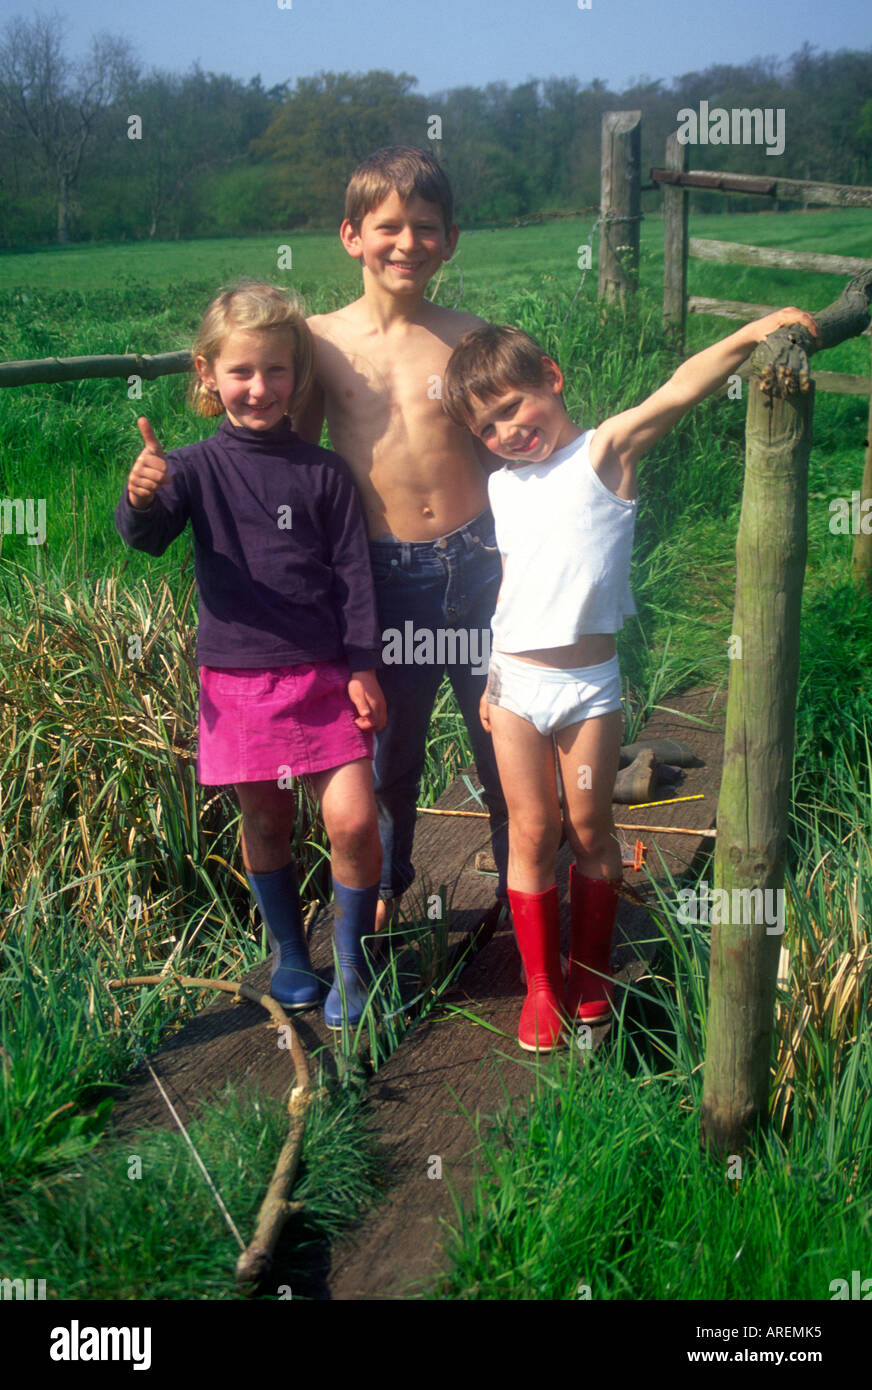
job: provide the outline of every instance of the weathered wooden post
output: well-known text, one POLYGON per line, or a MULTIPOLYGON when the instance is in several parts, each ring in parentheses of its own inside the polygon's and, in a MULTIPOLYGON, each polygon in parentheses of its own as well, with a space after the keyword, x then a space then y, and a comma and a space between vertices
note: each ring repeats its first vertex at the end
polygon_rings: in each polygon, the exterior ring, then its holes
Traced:
MULTIPOLYGON (((664 278, 663 323, 677 350, 683 355, 687 305, 688 205, 689 197, 685 187, 665 185, 664 190, 664 278)), ((677 133, 672 133, 667 140, 665 159, 665 169, 682 173, 686 171, 688 162, 688 146, 678 141, 677 133)))
POLYGON ((610 302, 623 301, 637 289, 639 258, 639 224, 641 212, 641 111, 605 112, 602 121, 601 187, 600 215, 601 219, 598 279, 598 297, 610 302))
POLYGON ((752 1130, 767 1117, 775 988, 781 938, 775 893, 783 888, 798 672, 800 610, 807 541, 807 464, 811 441, 813 394, 808 375, 808 355, 862 332, 869 319, 872 273, 868 270, 851 281, 835 304, 815 316, 822 336, 819 343, 800 325, 778 329, 750 357, 746 438, 746 474, 737 545, 737 581, 733 624, 734 658, 731 662, 722 781, 718 805, 714 887, 729 893, 727 920, 712 925, 707 1047, 702 1113, 702 1141, 722 1153, 742 1153, 752 1130), (760 909, 769 889, 769 923, 760 909))
MULTIPOLYGON (((852 575, 854 583, 872 597, 872 531, 866 533, 861 529, 854 539, 852 562, 852 575)), ((872 499, 872 393, 870 399, 867 432, 867 443, 861 487, 861 505, 868 499, 872 499)), ((872 524, 872 509, 867 509, 865 516, 865 524, 872 524)), ((863 523, 863 516, 861 512, 861 528, 863 523)))

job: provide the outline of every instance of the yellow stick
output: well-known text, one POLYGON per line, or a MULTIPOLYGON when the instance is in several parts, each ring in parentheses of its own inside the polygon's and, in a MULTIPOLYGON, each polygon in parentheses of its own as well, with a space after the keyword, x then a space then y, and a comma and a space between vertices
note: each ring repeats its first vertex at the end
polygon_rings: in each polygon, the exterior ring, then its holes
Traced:
POLYGON ((670 833, 715 838, 718 832, 714 829, 682 828, 656 825, 645 825, 633 823, 623 823, 615 822, 615 828, 656 833, 670 833))
POLYGON ((696 794, 692 795, 663 800, 634 804, 627 807, 628 810, 637 809, 646 809, 647 807, 660 806, 680 802, 693 800, 704 799, 705 794, 696 794))

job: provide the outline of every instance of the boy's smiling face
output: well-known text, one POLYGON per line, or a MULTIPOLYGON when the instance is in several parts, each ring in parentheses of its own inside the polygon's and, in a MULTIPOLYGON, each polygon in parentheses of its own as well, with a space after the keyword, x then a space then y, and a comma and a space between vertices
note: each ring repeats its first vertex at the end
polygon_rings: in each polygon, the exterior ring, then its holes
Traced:
POLYGON ((491 452, 515 467, 546 461, 556 449, 563 448, 583 433, 569 418, 560 398, 564 383, 562 372, 552 360, 544 357, 544 381, 537 387, 528 384, 508 388, 486 401, 475 399, 473 403, 474 417, 471 423, 471 430, 491 452))
POLYGON ((339 234, 348 253, 361 261, 365 274, 392 295, 423 294, 427 284, 445 260, 453 254, 458 238, 456 225, 446 231, 440 208, 415 194, 406 201, 395 190, 374 209, 365 215, 357 232, 346 218, 339 234))

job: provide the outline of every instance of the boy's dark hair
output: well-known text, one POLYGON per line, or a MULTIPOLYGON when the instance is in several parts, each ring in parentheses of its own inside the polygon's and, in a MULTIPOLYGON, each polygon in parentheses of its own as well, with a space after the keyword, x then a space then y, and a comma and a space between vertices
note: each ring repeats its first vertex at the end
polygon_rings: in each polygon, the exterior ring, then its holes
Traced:
POLYGON ((497 397, 512 387, 540 387, 544 380, 544 350, 535 339, 515 326, 488 324, 468 332, 458 343, 451 354, 443 379, 442 393, 443 409, 456 424, 470 428, 474 417, 472 400, 484 402, 497 397))
POLYGON ((394 191, 405 201, 415 195, 440 207, 446 234, 453 224, 453 196, 448 179, 441 165, 431 152, 409 146, 388 146, 375 151, 354 170, 346 189, 345 216, 357 233, 365 215, 373 210, 394 191))

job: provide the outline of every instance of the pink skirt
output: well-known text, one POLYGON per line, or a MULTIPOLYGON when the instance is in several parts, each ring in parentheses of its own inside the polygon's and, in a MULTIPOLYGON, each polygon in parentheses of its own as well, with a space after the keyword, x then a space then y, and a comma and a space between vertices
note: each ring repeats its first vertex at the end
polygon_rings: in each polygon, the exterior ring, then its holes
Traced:
POLYGON ((351 672, 343 662, 321 662, 261 669, 201 667, 197 772, 200 784, 221 785, 258 781, 276 781, 283 776, 300 776, 336 767, 372 755, 373 734, 359 729, 355 723, 356 711, 346 691, 351 672))

